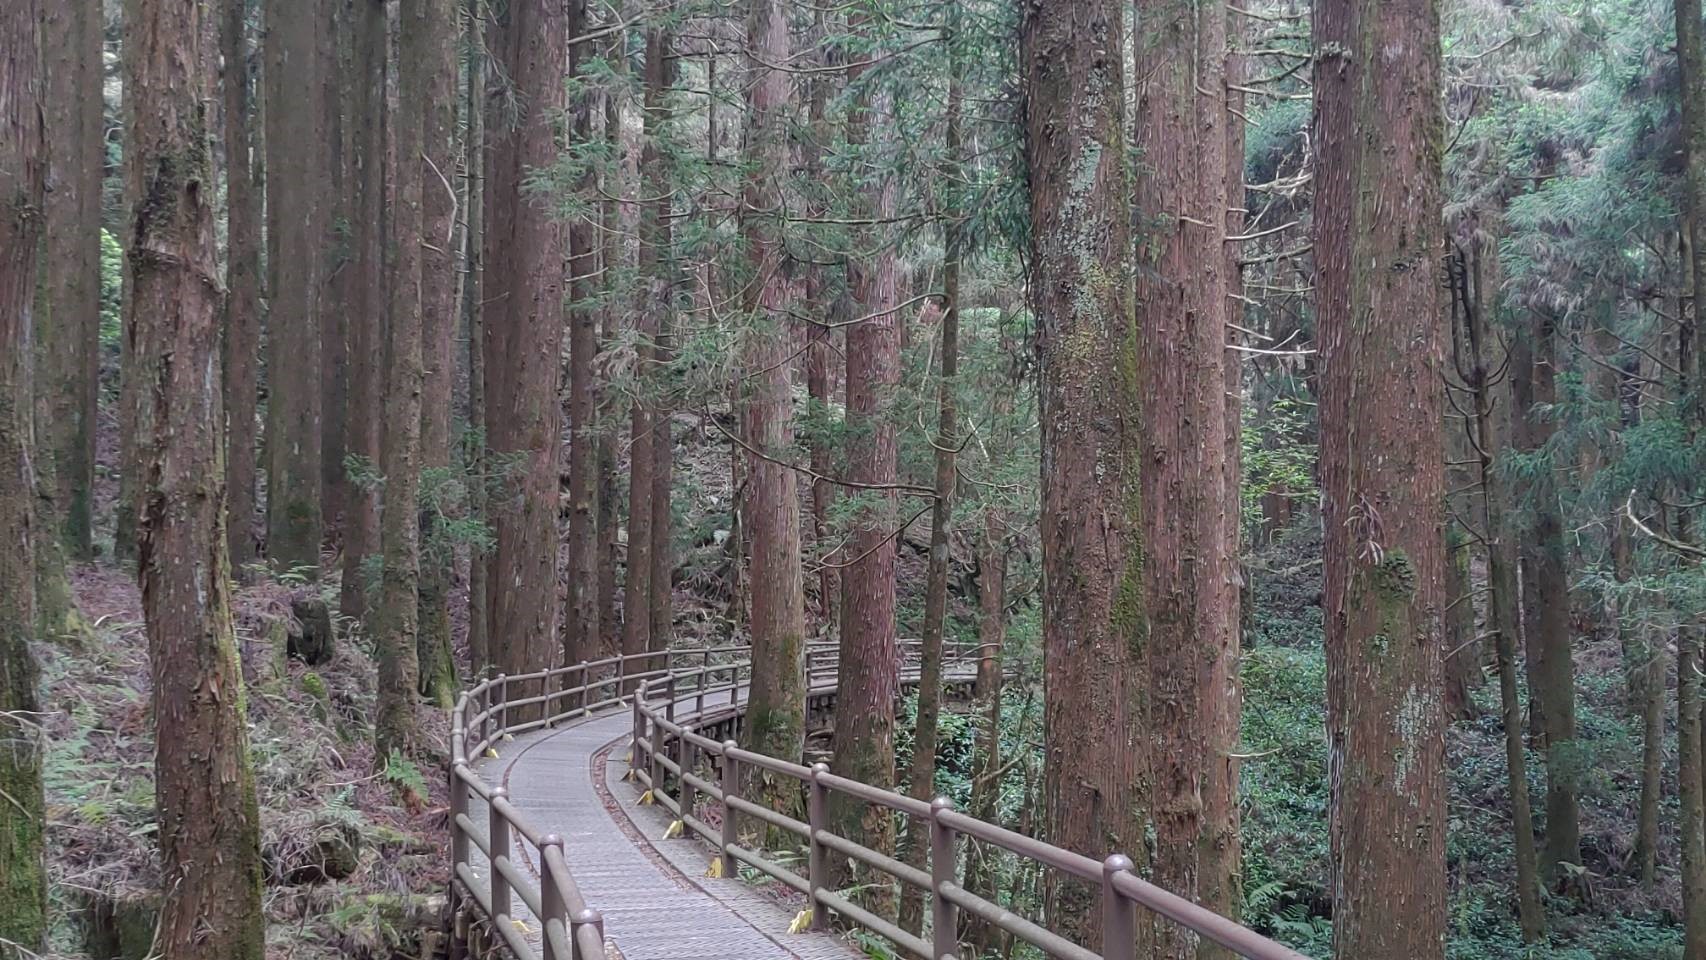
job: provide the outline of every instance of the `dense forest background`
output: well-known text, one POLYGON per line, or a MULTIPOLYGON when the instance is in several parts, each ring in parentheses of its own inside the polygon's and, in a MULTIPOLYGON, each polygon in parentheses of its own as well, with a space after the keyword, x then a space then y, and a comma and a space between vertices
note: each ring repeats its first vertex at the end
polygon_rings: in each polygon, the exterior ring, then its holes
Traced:
MULTIPOLYGON (((0 956, 424 957, 444 948, 446 710, 468 678, 674 646, 752 643, 754 702, 776 712, 750 745, 931 798, 1088 853, 1139 849, 1153 878, 1313 957, 1706 958, 1706 772, 1699 686, 1706 607, 1706 324, 1706 93, 1698 0, 960 2, 613 0, 8 0, 0 18, 0 196, 17 196, 0 237, 0 561, 0 790, 9 807, 0 855, 0 956), (917 638, 926 658, 975 649, 989 671, 973 704, 944 704, 935 688, 809 731, 796 666, 808 638, 840 640, 845 702, 890 702, 897 638, 917 638), (196 922, 244 935, 197 946, 196 922)), ((1090 908, 994 856, 967 883, 1075 933, 1095 929, 1090 908)), ((920 841, 890 823, 873 841, 916 858, 920 841)), ((968 957, 1014 951, 986 930, 968 957)), ((1196 953, 1162 935, 1156 956, 1196 953)))

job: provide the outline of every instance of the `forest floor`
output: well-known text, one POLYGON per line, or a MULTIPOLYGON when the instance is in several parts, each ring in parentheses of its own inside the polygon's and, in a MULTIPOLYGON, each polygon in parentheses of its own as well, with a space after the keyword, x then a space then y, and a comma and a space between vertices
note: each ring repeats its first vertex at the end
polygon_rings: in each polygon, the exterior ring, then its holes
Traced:
MULTIPOLYGON (((370 728, 375 671, 368 646, 359 636, 342 638, 331 662, 312 668, 285 656, 275 643, 291 615, 291 598, 312 588, 267 581, 239 589, 232 603, 246 683, 250 744, 262 820, 271 959, 331 957, 378 958, 415 955, 439 922, 447 847, 444 789, 437 765, 374 764, 370 728)), ((74 571, 74 587, 96 636, 79 650, 39 646, 49 748, 46 758, 50 866, 56 910, 51 943, 56 954, 147 957, 158 894, 149 673, 139 594, 132 574, 109 566, 87 566, 74 571)), ((447 724, 441 712, 421 711, 429 755, 447 753, 447 724)))

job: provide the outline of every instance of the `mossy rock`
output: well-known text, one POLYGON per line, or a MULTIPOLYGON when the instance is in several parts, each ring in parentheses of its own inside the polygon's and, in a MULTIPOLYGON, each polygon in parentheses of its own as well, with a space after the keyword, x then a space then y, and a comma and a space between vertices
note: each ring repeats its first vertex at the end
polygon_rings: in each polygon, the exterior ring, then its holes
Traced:
POLYGON ((330 693, 324 678, 314 671, 303 672, 299 682, 301 690, 313 701, 313 713, 316 719, 323 723, 329 722, 331 717, 330 693))
POLYGON ((359 864, 363 844, 361 832, 354 824, 340 821, 318 821, 309 828, 268 845, 262 852, 267 883, 294 886, 345 879, 354 874, 359 864))
POLYGON ((322 599, 311 596, 292 599, 292 613, 298 627, 289 634, 288 649, 289 655, 312 666, 322 665, 331 661, 335 655, 337 638, 335 625, 329 605, 322 599))
POLYGON ((145 960, 155 955, 154 940, 158 925, 161 902, 158 893, 151 891, 109 891, 81 890, 82 947, 92 960, 145 960))

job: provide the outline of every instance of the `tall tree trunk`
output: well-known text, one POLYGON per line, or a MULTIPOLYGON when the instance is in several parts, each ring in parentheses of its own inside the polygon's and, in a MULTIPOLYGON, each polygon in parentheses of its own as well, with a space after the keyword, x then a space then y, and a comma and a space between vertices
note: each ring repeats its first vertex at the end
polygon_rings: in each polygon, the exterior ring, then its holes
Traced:
MULTIPOLYGON (((350 297, 348 384, 346 395, 347 425, 343 435, 347 453, 363 462, 371 475, 379 469, 384 418, 380 415, 383 393, 385 334, 385 223, 387 216, 385 164, 387 29, 385 0, 352 0, 356 4, 352 28, 353 68, 350 86, 351 115, 363 119, 353 127, 350 156, 356 201, 353 225, 354 289, 350 297)), ((352 484, 346 495, 342 539, 343 562, 339 612, 351 618, 366 615, 368 573, 363 562, 379 548, 378 491, 371 482, 352 484)))
MULTIPOLYGON (((599 244, 593 214, 582 213, 569 223, 569 270, 570 280, 568 400, 567 418, 571 429, 569 464, 567 608, 563 631, 564 653, 568 662, 594 659, 601 653, 598 632, 597 506, 598 448, 595 427, 598 391, 594 361, 598 347, 595 279, 599 244)), ((585 144, 591 137, 591 96, 583 92, 571 102, 572 140, 585 144)), ((582 76, 596 54, 590 40, 574 44, 569 51, 571 76, 582 76)), ((590 31, 587 0, 569 0, 569 34, 578 37, 590 31)), ((573 190, 589 203, 593 198, 594 174, 589 166, 573 190)))
POLYGON ((258 372, 261 326, 261 244, 264 238, 261 186, 252 159, 261 147, 257 134, 258 100, 248 54, 247 20, 250 0, 224 0, 221 37, 224 62, 223 108, 228 221, 227 290, 223 344, 224 401, 227 417, 225 449, 226 468, 228 547, 232 568, 237 572, 257 557, 255 538, 258 372))
MULTIPOLYGON (((935 469, 929 552, 926 571, 925 616, 921 647, 921 666, 913 757, 908 780, 910 795, 929 803, 935 796, 936 755, 942 694, 942 669, 950 556, 949 529, 954 503, 958 438, 956 394, 958 383, 960 300, 963 236, 956 212, 944 219, 943 299, 941 321, 941 367, 937 387, 938 422, 934 444, 935 469)), ((949 59, 942 182, 955 185, 963 179, 961 164, 961 121, 963 105, 963 56, 957 31, 957 10, 949 8, 944 33, 949 59)), ((915 933, 922 931, 924 895, 921 889, 903 883, 900 919, 902 928, 915 933)), ((928 821, 912 816, 908 819, 907 848, 913 865, 923 865, 929 844, 928 821)), ((951 200, 944 205, 948 211, 958 211, 958 205, 951 200)))
MULTIPOLYGON (((752 536, 752 624, 753 670, 743 740, 748 749, 793 761, 802 756, 805 727, 804 646, 805 627, 799 508, 794 473, 784 464, 793 451, 792 407, 785 283, 780 267, 783 250, 779 211, 787 153, 786 129, 789 77, 778 65, 789 61, 788 7, 784 0, 747 0, 746 45, 748 56, 746 157, 740 223, 749 265, 744 308, 750 318, 741 347, 745 375, 741 405, 747 454, 748 489, 745 514, 752 536)), ((797 783, 789 778, 758 774, 754 785, 771 808, 796 813, 801 799, 797 783)))
MULTIPOLYGON (((1453 523, 1447 526, 1445 547, 1446 567, 1444 631, 1445 669, 1444 707, 1449 721, 1472 721, 1480 716, 1472 692, 1484 679, 1481 672, 1480 645, 1477 641, 1476 596, 1471 569, 1472 541, 1461 525, 1453 523)), ((1464 452, 1453 445, 1453 453, 1464 452)))
MULTIPOLYGON (((1210 759, 1204 777, 1204 818, 1212 852, 1198 879, 1202 901, 1233 920, 1241 918, 1244 898, 1241 837, 1239 745, 1244 694, 1239 673, 1246 602, 1247 569, 1243 561, 1243 518, 1242 507, 1243 353, 1237 349, 1241 335, 1231 324, 1244 325, 1243 243, 1228 240, 1224 245, 1226 299, 1229 323, 1223 332, 1224 420, 1224 532, 1229 563, 1229 626, 1225 664, 1214 664, 1225 685, 1220 707, 1208 732, 1210 759)), ((1229 6, 1226 11, 1227 52, 1224 70, 1224 100, 1226 139, 1226 237, 1236 237, 1244 233, 1246 217, 1245 160, 1245 55, 1250 19, 1229 6)), ((1198 946, 1205 960, 1228 957, 1225 951, 1205 941, 1198 946)))
POLYGON ((1574 886, 1563 864, 1581 865, 1577 793, 1584 760, 1575 739, 1575 704, 1573 663, 1570 636, 1570 595, 1562 516, 1549 453, 1544 450, 1556 429, 1549 409, 1556 400, 1556 336, 1551 319, 1536 312, 1523 344, 1513 365, 1514 416, 1522 417, 1522 449, 1541 458, 1544 469, 1536 470, 1524 493, 1531 502, 1532 519, 1523 541, 1523 617, 1529 675, 1530 721, 1535 747, 1543 753, 1547 778, 1545 834, 1541 854, 1541 876, 1556 889, 1574 886))
MULTIPOLYGON (((622 110, 615 90, 606 90, 603 95, 603 137, 606 156, 601 175, 599 266, 603 299, 599 308, 600 352, 616 339, 622 307, 622 269, 626 249, 622 229, 623 204, 634 200, 633 187, 625 172, 625 140, 622 128, 622 110)), ((620 523, 617 478, 617 421, 613 393, 607 383, 601 384, 597 397, 598 457, 596 535, 597 565, 596 610, 600 655, 622 653, 625 644, 624 627, 616 612, 617 582, 616 547, 620 523)), ((628 69, 625 53, 626 33, 618 29, 611 40, 606 60, 614 72, 621 73, 628 69)), ((643 453, 631 449, 630 486, 634 481, 633 472, 644 458, 649 473, 650 445, 643 453)), ((643 345, 636 345, 636 366, 647 351, 643 345)), ((617 21, 624 17, 620 3, 612 10, 617 21)), ((650 512, 647 504, 645 524, 649 535, 650 512)), ((649 498, 651 481, 648 474, 644 484, 649 498)), ((647 557, 644 577, 649 581, 650 567, 647 557)), ((649 610, 641 603, 647 614, 645 621, 649 634, 649 610)), ((627 574, 633 575, 631 556, 627 574)))
MULTIPOLYGON (((1545 934, 1546 924, 1532 814, 1516 660, 1520 623, 1518 588, 1518 533, 1506 512, 1513 500, 1495 460, 1504 442, 1499 433, 1492 370, 1495 359, 1488 326, 1500 278, 1496 240, 1479 239, 1465 257, 1458 260, 1453 284, 1457 294, 1454 315, 1462 321, 1464 335, 1460 341, 1469 354, 1463 372, 1475 416, 1465 429, 1472 431, 1484 520, 1487 532, 1487 620, 1495 644, 1513 826, 1519 918, 1526 942, 1538 942, 1545 934)), ((1447 598, 1473 610, 1473 597, 1451 598, 1447 598)))
POLYGON ((382 462, 383 504, 381 515, 382 580, 374 633, 378 667, 375 763, 383 767, 392 751, 411 752, 415 737, 414 707, 419 669, 416 644, 420 572, 419 509, 421 420, 424 377, 422 354, 422 211, 424 112, 419 106, 428 97, 434 50, 429 0, 401 0, 400 15, 398 110, 392 123, 398 161, 394 171, 393 232, 390 270, 388 278, 386 413, 392 420, 385 431, 382 462))
MULTIPOLYGON (((243 692, 228 597, 229 572, 223 523, 222 411, 216 366, 220 315, 213 218, 214 173, 204 126, 205 101, 213 92, 203 48, 203 4, 194 0, 130 0, 127 4, 126 87, 132 99, 128 165, 147 202, 135 204, 130 230, 136 371, 151 414, 148 435, 139 439, 145 482, 139 541, 139 574, 148 639, 156 738, 155 787, 164 898, 157 936, 158 951, 169 960, 260 960, 265 954, 258 811, 247 742, 243 692)), ((317 503, 317 474, 310 474, 309 489, 317 503)))
MULTIPOLYGON (((893 397, 901 377, 895 249, 881 226, 856 229, 852 245, 863 253, 848 260, 848 286, 859 317, 846 331, 848 474, 853 483, 869 485, 853 515, 842 582, 842 603, 837 685, 838 720, 833 739, 834 768, 840 776, 886 786, 894 779, 895 701, 898 695, 899 655, 895 624, 897 496, 888 486, 897 481, 896 428, 892 418, 893 397)), ((848 64, 844 75, 855 92, 846 121, 845 137, 854 161, 867 167, 859 176, 863 184, 854 201, 855 217, 881 223, 894 215, 896 185, 883 166, 862 154, 885 149, 872 128, 893 117, 889 97, 880 84, 862 81, 870 62, 861 58, 848 64)), ((893 819, 867 804, 834 793, 830 803, 830 821, 841 836, 861 836, 868 847, 888 854, 894 850, 893 819)), ((889 913, 888 886, 874 886, 867 901, 880 916, 889 913)), ((862 10, 848 24, 855 35, 876 25, 862 10)))
POLYGON ((104 149, 102 121, 102 9, 98 0, 64 0, 44 5, 41 60, 45 84, 41 98, 48 141, 47 193, 44 208, 46 254, 40 269, 43 298, 34 322, 39 353, 36 393, 47 414, 37 439, 41 457, 52 457, 57 483, 47 493, 54 512, 42 514, 39 521, 78 559, 93 558, 92 525, 100 337, 100 204, 104 149))
MULTIPOLYGON (((345 99, 350 65, 342 58, 339 38, 348 27, 351 0, 313 0, 320 8, 316 55, 318 67, 320 142, 314 179, 319 193, 320 268, 316 310, 320 323, 321 456, 320 461, 320 497, 325 539, 339 542, 349 493, 345 465, 348 406, 349 310, 355 275, 349 268, 348 228, 355 212, 352 181, 345 160, 345 99)), ((355 124, 368 119, 349 115, 355 124)))
MULTIPOLYGON (((1134 41, 1138 86, 1136 147, 1144 159, 1135 194, 1138 221, 1149 226, 1137 237, 1141 407, 1144 585, 1149 616, 1152 817, 1156 836, 1153 873, 1157 885, 1224 914, 1234 907, 1226 879, 1236 874, 1237 837, 1208 822, 1207 792, 1209 769, 1232 744, 1217 742, 1227 727, 1222 714, 1238 712, 1233 680, 1237 608, 1227 544, 1225 351, 1228 295, 1224 233, 1227 161, 1225 86, 1226 18, 1180 0, 1139 0, 1134 41), (1217 902, 1206 901, 1202 880, 1210 880, 1217 902)), ((1197 936, 1173 924, 1159 924, 1155 956, 1186 960, 1197 953, 1197 936)))
POLYGON ((320 29, 319 2, 267 3, 265 36, 267 101, 266 120, 270 289, 268 352, 268 556, 276 568, 317 577, 322 534, 321 471, 322 432, 320 289, 322 277, 323 213, 316 175, 320 170, 320 110, 312 98, 303 98, 302 89, 315 89, 321 65, 317 64, 317 37, 320 29))
POLYGON ((457 320, 456 192, 452 184, 455 152, 457 57, 457 17, 453 0, 425 0, 423 54, 428 59, 422 100, 424 148, 420 160, 422 223, 420 270, 423 380, 421 400, 420 464, 432 488, 425 490, 420 512, 421 546, 418 643, 419 691, 427 700, 449 710, 459 685, 453 656, 449 605, 454 549, 440 506, 451 463, 452 394, 455 373, 454 342, 457 320))
MULTIPOLYGON (((817 557, 819 609, 824 632, 836 623, 840 588, 840 569, 831 558, 829 513, 837 491, 828 477, 834 473, 834 441, 828 428, 833 392, 833 366, 837 358, 833 329, 827 322, 833 314, 830 267, 814 262, 808 269, 806 280, 806 302, 818 312, 808 327, 805 362, 808 398, 820 424, 809 439, 811 469, 815 475, 811 485, 812 538, 817 557)), ((827 109, 835 55, 830 45, 824 8, 815 6, 813 37, 817 48, 816 65, 822 72, 811 78, 807 136, 804 151, 807 184, 820 186, 808 196, 808 216, 819 218, 829 216, 824 155, 833 137, 827 109)))
POLYGON ((1441 583, 1439 500, 1438 372, 1440 347, 1431 274, 1438 223, 1437 15, 1431 3, 1406 3, 1393 15, 1364 3, 1342 3, 1320 11, 1316 24, 1318 129, 1323 143, 1317 245, 1327 377, 1323 411, 1323 456, 1327 498, 1330 703, 1334 793, 1335 917, 1336 951, 1343 956, 1395 953, 1438 955, 1441 940, 1443 799, 1438 689, 1440 656, 1437 616, 1441 583), (1355 432, 1353 402, 1366 418, 1385 422, 1420 397, 1415 432, 1367 438, 1355 432), (1426 826, 1399 836, 1385 827, 1396 818, 1426 826), (1386 145, 1379 156, 1362 146, 1375 141, 1386 145), (1401 311, 1410 322, 1388 319, 1401 311))
POLYGON ((0 642, 0 792, 11 800, 0 836, 0 937, 30 952, 46 950, 48 888, 44 856, 45 815, 41 732, 33 718, 38 713, 37 670, 29 646, 35 633, 33 545, 40 535, 35 514, 35 479, 31 461, 33 425, 32 316, 49 151, 42 124, 41 14, 37 0, 0 4, 0 544, 0 642))
MULTIPOLYGON (((978 557, 978 627, 979 655, 974 714, 978 718, 976 765, 971 790, 970 816, 995 823, 999 817, 998 805, 1003 765, 1001 749, 1002 707, 1002 656, 1006 632, 1006 602, 1005 589, 1007 561, 1006 529, 998 506, 986 504, 978 557)), ((992 857, 971 857, 966 866, 966 890, 993 900, 999 894, 992 857)), ((977 923, 968 941, 978 950, 977 956, 989 955, 999 931, 993 924, 977 923)))
POLYGON ((667 120, 664 103, 670 74, 667 34, 659 28, 646 31, 643 71, 643 140, 641 160, 641 194, 654 199, 640 206, 638 269, 645 290, 636 313, 636 397, 631 408, 627 577, 624 586, 624 654, 649 651, 654 643, 651 616, 654 536, 653 524, 657 514, 652 501, 657 492, 652 470, 660 444, 653 437, 654 429, 668 430, 667 423, 653 419, 662 381, 658 371, 656 342, 671 295, 667 251, 663 250, 669 201, 657 199, 669 193, 661 140, 667 120))
POLYGON ((549 167, 559 156, 554 128, 567 105, 562 73, 567 51, 566 21, 560 4, 549 0, 519 0, 490 13, 487 49, 500 60, 499 74, 513 84, 514 99, 493 91, 505 109, 488 113, 487 211, 483 246, 486 371, 486 403, 489 448, 495 457, 519 460, 516 470, 499 488, 516 492, 490 503, 497 541, 488 582, 496 585, 488 633, 499 670, 513 674, 533 671, 559 660, 556 545, 561 411, 558 399, 563 320, 562 255, 565 231, 546 201, 527 192, 524 183, 531 171, 549 167))
MULTIPOLYGON (((1096 858, 1120 850, 1145 867, 1149 796, 1132 743, 1147 729, 1147 638, 1150 630, 1142 589, 1138 421, 1140 417, 1131 290, 1126 279, 1132 252, 1124 129, 1123 14, 1121 4, 1099 0, 1078 4, 1026 3, 1020 33, 1020 61, 1027 93, 1024 118, 1032 245, 1031 292, 1038 336, 1042 445, 1040 529, 1043 555, 1045 835, 1054 844, 1096 858)), ((1046 896, 1050 927, 1077 942, 1097 943, 1101 927, 1098 885, 1052 878, 1046 896)))
POLYGON ((672 206, 668 172, 663 162, 663 144, 658 141, 670 122, 669 90, 676 76, 672 33, 656 29, 647 32, 646 148, 657 150, 643 175, 643 195, 650 198, 653 231, 648 239, 642 218, 641 253, 653 256, 653 273, 641 272, 650 286, 650 300, 657 324, 651 355, 653 373, 650 411, 652 490, 649 500, 651 515, 649 534, 649 643, 652 650, 668 646, 672 631, 673 571, 671 490, 673 477, 674 443, 671 421, 672 379, 668 371, 673 358, 675 290, 680 270, 673 251, 672 206), (655 61, 661 71, 654 88, 651 70, 655 61))
MULTIPOLYGON (((1682 330, 1684 421, 1692 442, 1706 426, 1706 306, 1706 217, 1706 90, 1706 49, 1703 45, 1701 0, 1675 0, 1675 9, 1679 72, 1679 94, 1683 122, 1686 277, 1684 287, 1692 297, 1692 322, 1682 330)), ((1706 778, 1706 760, 1702 760, 1701 671, 1706 668, 1702 629, 1696 624, 1684 624, 1678 633, 1678 719, 1682 878, 1685 924, 1685 955, 1694 958, 1706 956, 1706 778)), ((1679 296, 1678 318, 1684 317, 1679 296)))
MULTIPOLYGON (((467 60, 465 102, 467 119, 464 257, 465 270, 461 305, 468 341, 468 460, 472 475, 469 506, 471 519, 487 525, 487 440, 482 249, 484 240, 486 130, 485 117, 486 77, 486 52, 483 40, 483 0, 468 0, 465 12, 467 60)), ((483 538, 470 545, 467 638, 470 672, 476 677, 484 676, 490 666, 488 577, 489 557, 483 538)))
POLYGON ((1443 508, 1442 364, 1444 343, 1437 268, 1442 251, 1441 186, 1440 34, 1435 0, 1322 0, 1314 10, 1316 178, 1315 238, 1318 330, 1323 359, 1321 428, 1328 705, 1335 957, 1442 957, 1446 918, 1444 737, 1442 704, 1443 508))

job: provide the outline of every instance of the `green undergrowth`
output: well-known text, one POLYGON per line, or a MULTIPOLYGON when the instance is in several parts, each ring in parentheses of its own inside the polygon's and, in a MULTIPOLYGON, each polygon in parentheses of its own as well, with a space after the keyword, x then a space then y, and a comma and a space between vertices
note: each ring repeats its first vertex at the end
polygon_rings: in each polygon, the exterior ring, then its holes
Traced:
MULTIPOLYGON (((1523 945, 1516 919, 1508 790, 1495 683, 1474 692, 1482 715, 1448 729, 1448 957, 1452 960, 1681 960, 1674 835, 1661 838, 1660 877, 1655 891, 1642 891, 1625 866, 1634 833, 1641 745, 1639 724, 1618 672, 1615 640, 1587 635, 1576 640, 1583 850, 1591 895, 1585 900, 1553 896, 1548 899, 1549 938, 1539 945, 1523 945)), ((1319 554, 1314 535, 1293 529, 1252 556, 1254 604, 1242 670, 1245 695, 1242 729, 1245 922, 1308 955, 1331 956, 1331 895, 1328 885, 1328 788, 1325 741, 1326 669, 1319 612, 1320 568, 1307 560, 1319 554)), ((1529 772, 1538 830, 1544 830, 1544 775, 1538 755, 1531 751, 1529 772)), ((1660 815, 1666 827, 1677 822, 1673 810, 1660 815)))
MULTIPOLYGON (((246 682, 250 748, 262 817, 262 843, 269 879, 263 897, 268 916, 269 958, 382 958, 417 954, 421 936, 435 928, 442 897, 446 833, 433 811, 443 809, 443 786, 422 773, 435 758, 395 758, 375 768, 370 740, 375 671, 370 649, 360 637, 340 642, 335 659, 312 670, 283 658, 267 625, 289 607, 289 587, 264 581, 238 591, 233 605, 246 682)), ((99 913, 123 916, 128 927, 147 928, 157 899, 158 871, 153 774, 153 736, 146 643, 133 582, 123 571, 100 568, 80 572, 77 585, 83 607, 98 628, 97 640, 80 652, 38 645, 48 750, 45 760, 51 890, 51 955, 76 958, 101 951, 99 913)), ((442 745, 446 733, 440 713, 422 710, 426 743, 442 745)))

